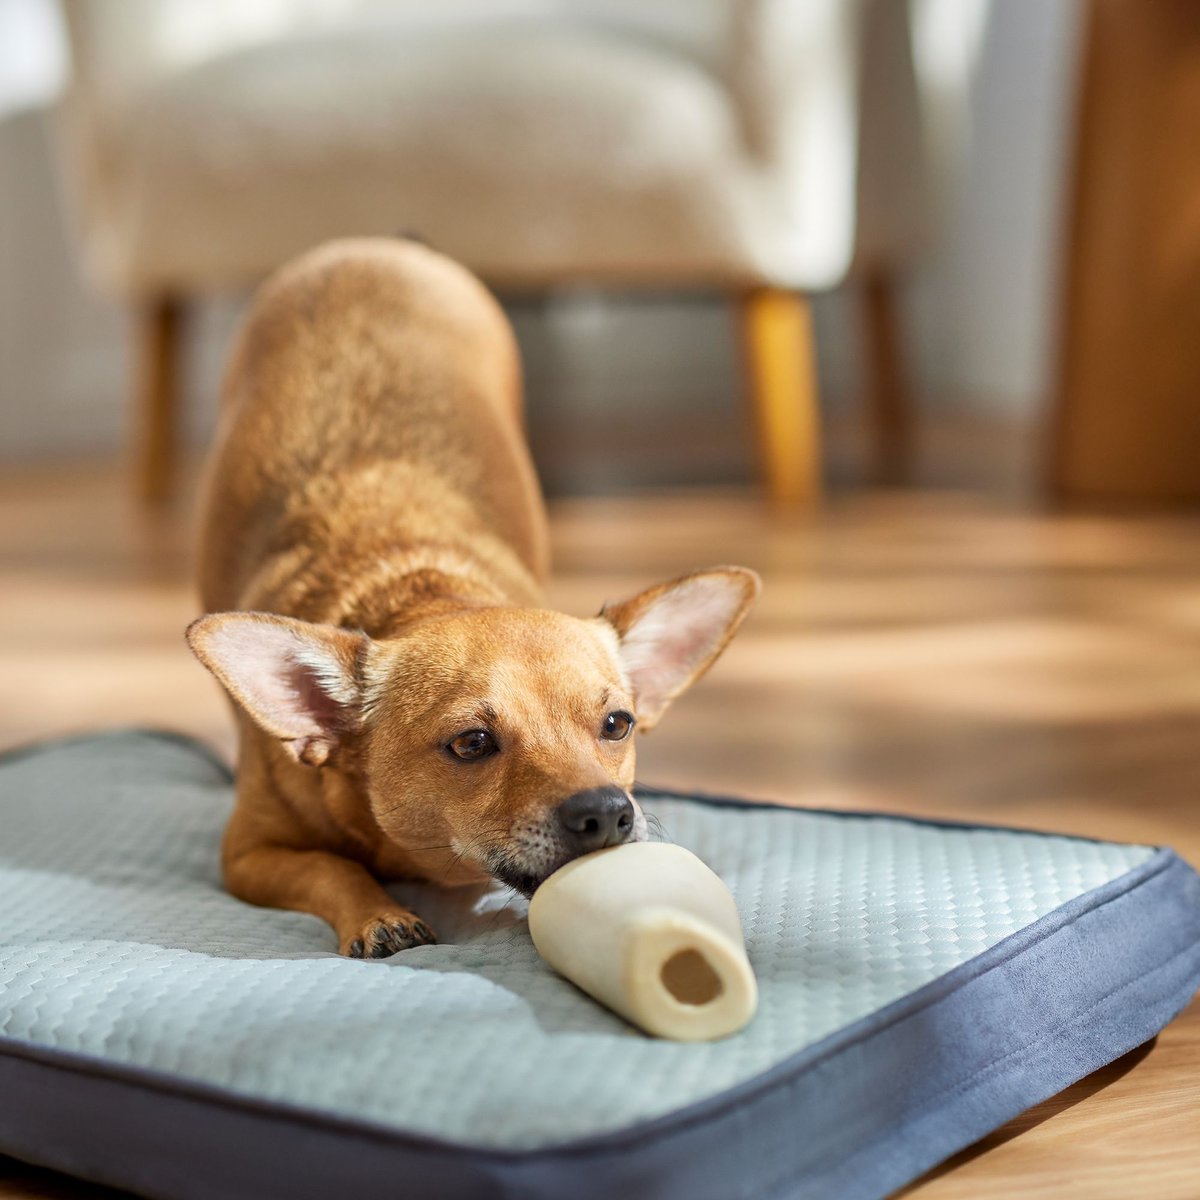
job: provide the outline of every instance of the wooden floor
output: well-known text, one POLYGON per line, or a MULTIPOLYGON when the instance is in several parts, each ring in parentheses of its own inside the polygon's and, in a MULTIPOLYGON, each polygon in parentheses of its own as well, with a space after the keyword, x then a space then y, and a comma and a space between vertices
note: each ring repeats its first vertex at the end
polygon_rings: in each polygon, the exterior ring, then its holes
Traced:
MULTIPOLYGON (((735 560, 759 569, 767 586, 756 614, 713 672, 641 746, 643 780, 827 806, 878 809, 1003 822, 1174 846, 1200 863, 1200 520, 1042 514, 1006 501, 931 493, 857 494, 833 500, 818 520, 769 520, 752 497, 737 493, 563 502, 555 509, 556 605, 582 615, 655 579, 699 565, 735 560)), ((139 520, 113 467, 6 473, 0 486, 0 746, 74 729, 137 723, 170 725, 230 749, 228 717, 214 686, 185 650, 181 630, 196 610, 187 574, 187 515, 139 520)), ((1156 1041, 1019 1119, 907 1190, 921 1200, 1009 1197, 1196 1199, 1200 1194, 1200 1007, 1195 1005, 1156 1041)), ((0 1197, 92 1197, 110 1193, 0 1159, 0 1197)))

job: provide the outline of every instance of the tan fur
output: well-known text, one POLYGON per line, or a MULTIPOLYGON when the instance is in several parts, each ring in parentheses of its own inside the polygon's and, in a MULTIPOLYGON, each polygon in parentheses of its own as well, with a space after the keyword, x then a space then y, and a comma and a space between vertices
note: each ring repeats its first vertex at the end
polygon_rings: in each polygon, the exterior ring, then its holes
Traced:
MULTIPOLYGON (((552 816, 559 802, 584 788, 633 785, 635 742, 600 738, 600 722, 614 709, 638 712, 638 674, 623 664, 623 636, 667 584, 585 621, 543 609, 542 588, 548 567, 546 519, 520 426, 520 368, 511 329, 495 301, 469 272, 430 250, 402 241, 362 240, 325 245, 283 269, 261 289, 232 356, 205 492, 199 580, 206 615, 188 628, 191 647, 228 689, 239 721, 237 805, 222 848, 229 890, 251 902, 318 913, 335 927, 342 952, 380 956, 433 937, 416 916, 394 903, 378 881, 409 876, 452 885, 482 880, 501 858, 533 881, 559 863, 552 816), (460 762, 446 748, 455 735, 482 726, 493 732, 502 750, 481 762, 460 762), (280 672, 246 664, 284 662, 280 672)), ((666 684, 656 711, 709 666, 743 617, 758 587, 753 573, 727 567, 684 582, 709 598, 711 613, 663 657, 666 684)))

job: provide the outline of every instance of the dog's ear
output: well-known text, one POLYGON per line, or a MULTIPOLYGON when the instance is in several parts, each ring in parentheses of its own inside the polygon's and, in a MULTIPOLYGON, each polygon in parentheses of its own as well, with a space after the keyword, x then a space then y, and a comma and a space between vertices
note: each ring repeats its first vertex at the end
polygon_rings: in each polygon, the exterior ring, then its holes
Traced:
POLYGON ((614 627, 619 637, 619 659, 633 689, 639 727, 650 730, 670 702, 704 672, 720 654, 743 620, 761 587, 758 575, 741 567, 721 567, 699 572, 659 585, 618 604, 606 604, 600 615, 614 627))
POLYGON ((232 697, 263 730, 279 739, 295 761, 314 766, 323 766, 343 738, 357 726, 361 711, 360 665, 370 642, 366 635, 328 625, 315 624, 271 614, 234 612, 213 614, 199 618, 186 629, 187 641, 198 658, 219 680, 232 697))

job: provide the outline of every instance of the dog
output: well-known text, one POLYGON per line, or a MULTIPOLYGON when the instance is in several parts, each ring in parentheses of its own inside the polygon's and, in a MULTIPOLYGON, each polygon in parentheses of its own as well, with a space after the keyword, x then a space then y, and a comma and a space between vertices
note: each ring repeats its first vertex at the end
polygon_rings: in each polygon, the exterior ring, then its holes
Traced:
POLYGON ((546 609, 542 589, 548 570, 548 523, 523 432, 521 370, 513 333, 498 303, 468 270, 416 241, 357 239, 327 243, 285 266, 262 286, 236 340, 223 385, 218 428, 202 491, 198 558, 203 615, 186 629, 192 652, 228 691, 238 724, 236 803, 221 845, 225 886, 245 902, 313 913, 332 925, 344 956, 378 958, 436 939, 433 930, 385 891, 385 881, 416 878, 452 887, 497 879, 527 896, 554 870, 581 854, 647 836, 646 819, 633 795, 635 729, 650 730, 669 703, 710 666, 741 624, 759 589, 758 577, 746 568, 720 567, 659 584, 584 620, 546 609))

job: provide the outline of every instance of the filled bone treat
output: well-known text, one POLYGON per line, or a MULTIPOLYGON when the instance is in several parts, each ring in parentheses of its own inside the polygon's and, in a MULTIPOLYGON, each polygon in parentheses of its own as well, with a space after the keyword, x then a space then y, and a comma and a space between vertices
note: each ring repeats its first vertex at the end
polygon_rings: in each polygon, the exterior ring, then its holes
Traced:
POLYGON ((640 842, 620 845, 575 859, 550 876, 535 892, 529 905, 529 929, 538 952, 555 969, 594 998, 650 1034, 681 1041, 714 1040, 735 1033, 751 1021, 757 1005, 757 984, 745 952, 739 915, 732 896, 720 878, 692 853, 674 844, 640 842))

